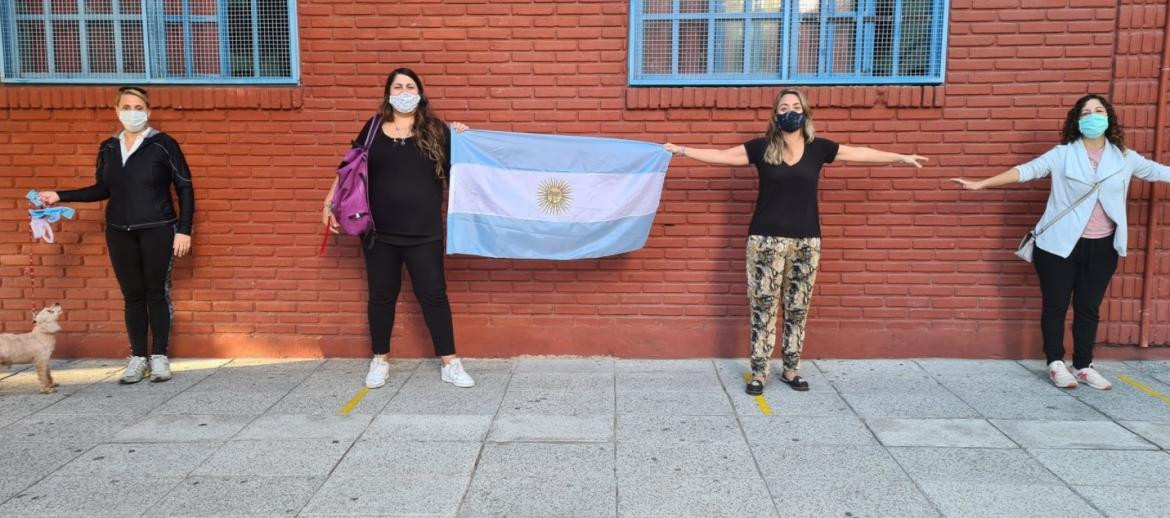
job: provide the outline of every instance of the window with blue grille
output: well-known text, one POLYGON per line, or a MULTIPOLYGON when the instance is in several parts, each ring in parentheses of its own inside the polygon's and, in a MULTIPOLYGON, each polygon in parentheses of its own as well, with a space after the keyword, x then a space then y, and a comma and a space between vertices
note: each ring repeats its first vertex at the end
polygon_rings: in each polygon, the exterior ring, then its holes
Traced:
POLYGON ((862 84, 942 84, 944 74, 947 0, 631 0, 629 83, 636 85, 862 84))
POLYGON ((296 84, 299 74, 296 28, 295 0, 0 0, 0 16, 3 81, 8 82, 47 83, 117 83, 296 84))

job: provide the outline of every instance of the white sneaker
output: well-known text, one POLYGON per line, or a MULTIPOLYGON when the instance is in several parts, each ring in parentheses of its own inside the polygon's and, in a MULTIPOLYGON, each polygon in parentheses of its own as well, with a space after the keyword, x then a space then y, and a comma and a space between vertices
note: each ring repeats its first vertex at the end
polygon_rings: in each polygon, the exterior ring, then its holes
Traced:
POLYGON ((1113 384, 1100 374, 1091 366, 1081 369, 1076 369, 1074 372, 1076 379, 1095 389, 1104 390, 1110 390, 1113 384))
POLYGON ((389 362, 380 358, 373 358, 370 363, 369 370, 365 379, 365 383, 368 388, 378 388, 383 386, 387 382, 390 368, 389 362))
POLYGON ((466 388, 473 387, 475 383, 472 377, 465 372, 459 359, 456 359, 441 367, 441 380, 445 382, 451 383, 457 387, 466 388))
POLYGON ((1063 361, 1058 360, 1049 364, 1049 377, 1055 385, 1060 388, 1072 389, 1077 387, 1077 382, 1063 361))
POLYGON ((139 382, 150 374, 147 358, 143 356, 131 356, 122 376, 120 380, 120 384, 131 384, 139 382))
POLYGON ((151 382, 162 382, 170 380, 172 377, 172 372, 170 368, 168 356, 163 355, 151 355, 150 362, 151 382))

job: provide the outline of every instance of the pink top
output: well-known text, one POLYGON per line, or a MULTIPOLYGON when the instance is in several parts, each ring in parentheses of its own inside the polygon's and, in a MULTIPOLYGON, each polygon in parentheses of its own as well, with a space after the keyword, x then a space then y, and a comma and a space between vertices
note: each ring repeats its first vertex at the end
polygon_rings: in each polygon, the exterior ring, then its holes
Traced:
MULTIPOLYGON (((1093 239, 1107 237, 1114 233, 1116 226, 1114 222, 1106 215, 1099 200, 1094 206, 1093 211, 1081 237, 1093 239)), ((1103 154, 1105 147, 1095 150, 1088 150, 1088 157, 1091 165, 1095 171, 1103 154)))

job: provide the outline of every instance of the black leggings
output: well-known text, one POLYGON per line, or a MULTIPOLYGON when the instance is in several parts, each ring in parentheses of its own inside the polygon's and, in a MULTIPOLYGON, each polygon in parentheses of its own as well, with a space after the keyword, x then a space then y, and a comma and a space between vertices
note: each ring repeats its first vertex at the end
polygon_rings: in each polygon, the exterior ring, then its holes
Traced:
POLYGON ((443 240, 437 241, 410 246, 399 246, 375 241, 371 247, 363 247, 366 261, 369 291, 368 302, 368 315, 372 352, 376 355, 388 353, 391 333, 395 317, 396 304, 401 288, 402 267, 404 263, 410 275, 413 290, 420 305, 426 325, 430 333, 436 356, 455 355, 451 309, 446 292, 443 258, 443 240))
POLYGON ((1037 247, 1034 254, 1034 266, 1039 276, 1043 302, 1041 324, 1045 355, 1048 363, 1063 359, 1065 353, 1064 342, 1065 319, 1071 300, 1074 314, 1072 328, 1074 346, 1073 365, 1076 369, 1086 368, 1092 363, 1094 342, 1097 333, 1099 318, 1099 309, 1112 276, 1118 264, 1119 256, 1113 245, 1113 236, 1095 239, 1081 238, 1067 259, 1045 251, 1037 247))
POLYGON ((176 227, 169 225, 139 230, 125 231, 109 228, 106 232, 107 245, 112 265, 124 298, 125 308, 125 322, 133 356, 148 356, 147 336, 148 326, 153 337, 153 354, 167 355, 173 310, 170 299, 171 272, 173 264, 173 245, 176 227))

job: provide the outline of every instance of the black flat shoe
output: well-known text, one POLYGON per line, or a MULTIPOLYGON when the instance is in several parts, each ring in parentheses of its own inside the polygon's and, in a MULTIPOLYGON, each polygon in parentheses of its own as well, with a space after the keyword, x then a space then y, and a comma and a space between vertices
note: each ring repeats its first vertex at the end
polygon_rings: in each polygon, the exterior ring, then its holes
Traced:
POLYGON ((793 390, 800 391, 809 391, 809 384, 798 375, 795 376, 791 379, 786 378, 782 373, 779 377, 780 381, 790 386, 793 390))
POLYGON ((763 383, 758 380, 753 379, 746 385, 745 392, 750 395, 761 395, 763 392, 763 383))

